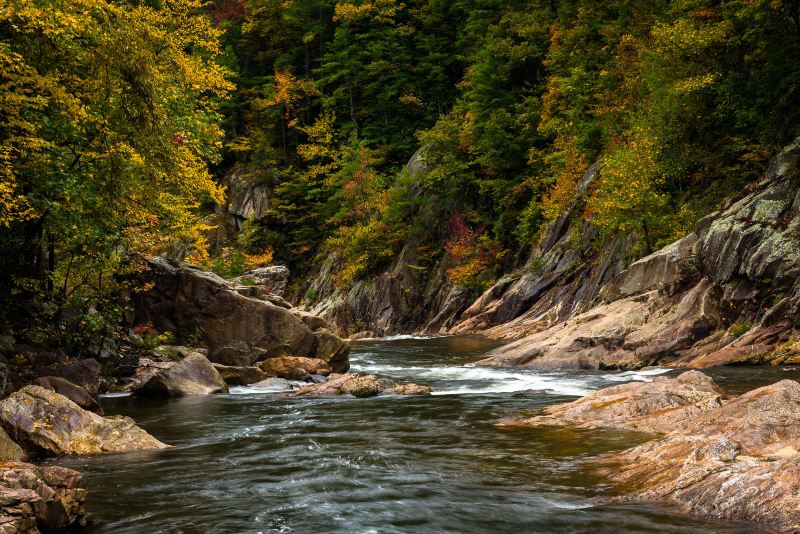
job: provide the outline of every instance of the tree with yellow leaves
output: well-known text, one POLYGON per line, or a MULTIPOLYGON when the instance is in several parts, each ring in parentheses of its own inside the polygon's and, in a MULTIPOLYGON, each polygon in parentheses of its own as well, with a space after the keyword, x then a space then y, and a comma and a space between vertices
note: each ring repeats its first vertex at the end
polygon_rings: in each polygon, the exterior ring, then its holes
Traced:
POLYGON ((92 299, 102 294, 122 255, 129 252, 158 253, 177 241, 191 243, 202 252, 204 227, 196 210, 202 198, 221 202, 224 193, 211 178, 206 165, 216 158, 222 139, 216 105, 232 87, 217 62, 219 33, 202 12, 202 0, 165 0, 157 6, 111 0, 9 0, 0 4, 0 222, 4 236, 0 244, 2 279, 1 298, 10 300, 0 307, 10 317, 25 317, 34 301, 62 304, 79 294, 85 308, 98 306, 92 299))

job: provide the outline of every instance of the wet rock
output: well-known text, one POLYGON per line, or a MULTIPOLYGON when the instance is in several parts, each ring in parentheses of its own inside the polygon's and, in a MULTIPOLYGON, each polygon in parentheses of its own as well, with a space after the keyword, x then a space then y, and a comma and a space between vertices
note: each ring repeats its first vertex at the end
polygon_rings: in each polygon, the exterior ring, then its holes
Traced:
POLYGON ((34 384, 53 391, 67 398, 82 408, 96 413, 102 415, 103 409, 94 397, 85 388, 76 385, 63 378, 48 376, 36 378, 34 384))
POLYGON ((134 389, 133 393, 140 396, 161 397, 196 395, 203 395, 228 392, 228 388, 224 379, 207 358, 199 353, 191 353, 182 360, 172 365, 168 368, 157 372, 134 389))
POLYGON ((402 384, 391 387, 384 391, 385 393, 414 396, 415 395, 427 395, 431 394, 432 390, 431 386, 426 386, 410 383, 406 384, 402 384))
POLYGON ((613 428, 652 433, 660 433, 675 426, 689 418, 721 406, 726 394, 706 375, 698 371, 688 371, 675 378, 657 377, 651 382, 633 382, 602 389, 572 402, 544 408, 545 415, 526 419, 502 421, 498 426, 505 427, 529 427, 567 425, 579 428, 613 428))
POLYGON ((303 369, 297 368, 293 368, 288 370, 285 374, 285 379, 289 380, 301 382, 311 382, 311 373, 303 369))
POLYGON ((260 369, 269 376, 293 379, 294 380, 305 380, 309 378, 311 374, 328 375, 332 371, 326 362, 318 358, 290 357, 278 357, 265 360, 259 364, 260 369), (297 371, 303 371, 299 374, 297 371))
POLYGON ((50 376, 59 377, 84 388, 92 395, 98 395, 101 381, 100 377, 102 370, 102 366, 96 359, 84 359, 82 360, 72 360, 57 363, 41 368, 38 373, 38 376, 50 376))
POLYGON ((156 257, 143 260, 144 268, 137 276, 136 283, 147 284, 150 290, 134 294, 135 323, 152 322, 159 330, 173 332, 180 340, 200 336, 204 345, 209 348, 209 357, 212 361, 226 365, 251 366, 264 359, 279 356, 299 356, 324 358, 338 367, 346 365, 349 347, 323 327, 313 330, 307 324, 308 320, 297 316, 292 310, 264 299, 263 295, 257 298, 240 294, 228 282, 214 274, 192 266, 156 257))
POLYGON ((388 379, 378 377, 374 375, 361 375, 348 373, 346 374, 331 374, 326 382, 310 385, 302 388, 293 394, 298 395, 336 395, 349 394, 360 398, 369 397, 381 394, 421 395, 431 394, 431 387, 408 384, 400 385, 388 379))
POLYGON ((105 418, 82 408, 62 395, 35 385, 28 385, 0 402, 0 422, 11 438, 28 451, 47 454, 92 454, 163 448, 167 447, 135 424, 129 417, 118 416, 105 418))
POLYGON ((87 525, 87 513, 84 508, 87 492, 83 475, 76 471, 62 467, 52 466, 35 466, 27 463, 0 461, 0 532, 11 534, 35 534, 41 531, 62 531, 87 525))
POLYGON ((265 380, 268 376, 259 367, 253 366, 236 367, 234 366, 227 366, 219 364, 212 364, 219 373, 227 384, 238 386, 247 385, 259 382, 265 380))
POLYGON ((626 499, 647 500, 668 500, 678 503, 686 512, 706 517, 757 522, 781 532, 796 532, 800 527, 800 431, 800 383, 784 380, 775 384, 751 391, 719 407, 694 416, 663 429, 672 431, 664 437, 620 453, 604 463, 603 471, 629 493, 626 499))

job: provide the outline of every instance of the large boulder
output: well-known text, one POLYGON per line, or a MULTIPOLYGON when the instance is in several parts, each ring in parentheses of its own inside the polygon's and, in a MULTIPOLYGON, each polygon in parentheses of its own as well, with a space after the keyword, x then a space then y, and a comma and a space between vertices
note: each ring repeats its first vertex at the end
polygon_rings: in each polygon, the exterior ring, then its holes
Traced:
POLYGON ((618 484, 623 495, 618 500, 671 501, 688 513, 706 518, 756 522, 780 532, 800 532, 800 383, 786 380, 748 392, 736 398, 728 398, 709 377, 697 371, 688 371, 673 379, 665 378, 648 383, 635 383, 613 386, 593 393, 573 402, 546 408, 544 415, 518 421, 501 422, 499 426, 527 426, 564 425, 580 428, 608 428, 641 431, 658 435, 650 441, 616 454, 601 456, 597 461, 600 472, 618 484))
POLYGON ((261 298, 257 292, 242 295, 225 280, 214 274, 188 264, 174 262, 158 257, 145 260, 137 281, 150 289, 132 295, 136 310, 134 323, 152 322, 160 331, 170 331, 182 340, 199 336, 209 350, 209 358, 216 363, 238 366, 251 366, 267 358, 279 356, 296 356, 317 357, 337 362, 337 366, 346 368, 349 347, 330 342, 328 330, 320 325, 313 329, 308 326, 308 321, 283 305, 276 304, 274 298, 261 298))
POLYGON ((318 358, 292 357, 278 357, 267 359, 260 363, 260 368, 268 377, 294 378, 293 371, 300 370, 308 374, 329 375, 331 370, 326 362, 318 358))
POLYGON ((47 454, 93 454, 164 448, 168 447, 136 425, 131 418, 122 416, 104 417, 83 409, 62 395, 35 385, 28 385, 0 402, 0 422, 11 438, 29 452, 47 454))
POLYGON ((726 394, 709 377, 698 371, 688 371, 675 378, 657 377, 651 382, 632 382, 602 389, 572 402, 544 408, 545 415, 519 420, 502 421, 498 426, 509 427, 530 427, 564 425, 587 429, 600 428, 613 428, 652 433, 659 433, 671 428, 691 417, 721 406, 726 394))
POLYGON ((4 534, 36 534, 41 531, 54 532, 63 532, 87 525, 87 514, 84 508, 87 492, 83 475, 76 471, 58 466, 35 466, 27 463, 3 461, 0 465, 0 532, 4 534))
POLYGON ((100 387, 100 377, 102 370, 102 366, 96 359, 90 358, 79 360, 70 360, 46 366, 39 369, 38 376, 52 376, 62 378, 78 386, 82 387, 88 391, 90 395, 98 395, 100 387))
POLYGON ((260 382, 268 378, 268 375, 258 367, 254 366, 245 366, 241 367, 231 366, 227 366, 220 364, 212 364, 223 379, 228 385, 239 386, 249 385, 255 383, 260 382))
POLYGON ((217 393, 228 393, 228 388, 226 382, 211 362, 204 356, 197 352, 189 354, 179 362, 175 363, 168 368, 156 372, 145 381, 134 388, 133 393, 140 396, 161 397, 196 395, 205 395, 217 393))
POLYGON ((349 368, 349 355, 350 347, 348 343, 326 328, 321 328, 315 331, 316 343, 315 354, 328 365, 333 372, 342 373, 346 372, 349 368))
POLYGON ((634 499, 646 501, 667 500, 675 502, 687 512, 705 517, 757 522, 781 532, 797 532, 800 528, 800 383, 784 380, 775 384, 751 391, 723 405, 664 427, 663 431, 672 431, 664 437, 625 451, 604 462, 603 472, 627 490, 626 500, 634 499))
POLYGON ((373 375, 363 375, 347 373, 345 374, 331 374, 325 382, 310 385, 302 388, 292 394, 300 396, 311 395, 320 396, 349 394, 359 398, 375 396, 381 394, 414 395, 430 395, 431 387, 414 384, 397 384, 391 380, 373 375))

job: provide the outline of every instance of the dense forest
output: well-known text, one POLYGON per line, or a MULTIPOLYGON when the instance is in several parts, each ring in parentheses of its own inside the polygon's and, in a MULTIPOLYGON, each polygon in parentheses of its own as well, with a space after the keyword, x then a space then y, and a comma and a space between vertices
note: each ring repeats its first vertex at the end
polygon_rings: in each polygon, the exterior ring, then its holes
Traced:
POLYGON ((593 184, 582 216, 605 236, 634 235, 641 256, 685 235, 699 220, 762 173, 772 153, 796 135, 800 101, 800 2, 793 0, 560 1, 296 0, 5 0, 0 6, 0 271, 0 318, 5 330, 33 343, 53 342, 80 352, 113 333, 124 311, 118 300, 133 253, 163 254, 207 266, 227 276, 271 260, 287 264, 299 281, 325 253, 336 252, 340 260, 334 283, 345 286, 379 271, 411 236, 423 245, 419 255, 448 259, 452 284, 485 289, 500 275, 521 265, 542 228, 574 201, 578 180, 593 162, 601 162, 600 179, 593 184), (214 205, 224 204, 224 180, 231 172, 269 188, 271 200, 266 217, 244 221, 241 231, 224 243, 212 239, 214 205), (411 174, 405 165, 414 153, 427 171, 411 174))

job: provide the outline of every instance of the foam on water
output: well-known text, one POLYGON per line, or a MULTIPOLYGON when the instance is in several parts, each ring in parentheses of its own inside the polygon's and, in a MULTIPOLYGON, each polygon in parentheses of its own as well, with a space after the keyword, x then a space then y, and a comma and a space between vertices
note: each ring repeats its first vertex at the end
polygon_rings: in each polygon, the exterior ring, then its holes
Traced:
POLYGON ((422 367, 413 365, 405 366, 395 363, 383 364, 376 361, 376 354, 367 352, 352 356, 352 373, 368 373, 389 377, 401 381, 415 381, 433 386, 435 395, 480 394, 509 393, 534 390, 559 395, 581 396, 612 383, 635 381, 652 381, 655 376, 669 372, 671 369, 651 369, 618 373, 584 373, 550 372, 516 369, 505 369, 477 366, 473 364, 422 367))
POLYGON ((271 386, 233 386, 229 388, 229 395, 249 395, 256 394, 277 393, 291 391, 308 384, 291 382, 284 386, 278 384, 271 386))
POLYGON ((110 393, 106 393, 99 395, 99 397, 104 398, 126 397, 127 397, 133 394, 130 392, 108 392, 110 393))

